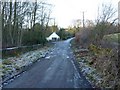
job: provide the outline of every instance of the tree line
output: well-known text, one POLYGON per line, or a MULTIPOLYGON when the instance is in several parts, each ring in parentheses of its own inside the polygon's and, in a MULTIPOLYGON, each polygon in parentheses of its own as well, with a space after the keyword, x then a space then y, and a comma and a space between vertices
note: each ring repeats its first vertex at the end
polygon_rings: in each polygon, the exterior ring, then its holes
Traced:
POLYGON ((36 0, 33 2, 26 2, 28 1, 21 2, 23 1, 19 2, 17 0, 13 1, 14 0, 10 0, 6 2, 4 1, 0 3, 2 8, 1 8, 2 26, 2 46, 3 48, 16 46, 27 45, 35 44, 40 43, 44 44, 45 42, 45 32, 48 30, 50 18, 51 10, 53 6, 54 5, 52 5, 48 3, 44 0, 39 1, 39 2, 36 0))

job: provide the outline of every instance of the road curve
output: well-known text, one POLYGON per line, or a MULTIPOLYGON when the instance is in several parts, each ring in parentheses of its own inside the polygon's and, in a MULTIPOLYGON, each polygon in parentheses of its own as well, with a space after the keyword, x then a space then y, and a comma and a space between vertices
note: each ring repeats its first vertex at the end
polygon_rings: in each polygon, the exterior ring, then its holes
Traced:
POLYGON ((47 56, 42 60, 41 60, 33 65, 30 69, 23 73, 21 75, 11 82, 3 87, 4 88, 91 88, 91 86, 87 80, 86 81, 85 77, 78 73, 78 72, 73 62, 73 54, 70 48, 70 40, 72 39, 67 39, 69 40, 63 41, 56 42, 56 43, 53 48, 47 56))

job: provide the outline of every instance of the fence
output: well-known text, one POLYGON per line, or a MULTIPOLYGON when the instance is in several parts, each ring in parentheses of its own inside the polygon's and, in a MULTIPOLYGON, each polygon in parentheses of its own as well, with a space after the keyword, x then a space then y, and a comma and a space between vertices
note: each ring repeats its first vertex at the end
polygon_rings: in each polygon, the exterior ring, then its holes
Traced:
POLYGON ((44 45, 38 44, 37 45, 27 46, 23 46, 17 47, 7 48, 0 50, 2 53, 2 58, 14 56, 18 56, 19 54, 27 52, 31 50, 35 50, 42 47, 44 45))

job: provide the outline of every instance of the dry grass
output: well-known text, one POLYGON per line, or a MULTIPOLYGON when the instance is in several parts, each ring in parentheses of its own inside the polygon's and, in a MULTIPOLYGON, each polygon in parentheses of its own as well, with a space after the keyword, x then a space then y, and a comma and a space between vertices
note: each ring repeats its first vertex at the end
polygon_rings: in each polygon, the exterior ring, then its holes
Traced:
MULTIPOLYGON (((72 42, 73 48, 74 49, 78 51, 75 54, 78 61, 79 61, 84 58, 85 60, 86 58, 85 63, 89 65, 89 67, 95 68, 98 71, 94 73, 99 73, 100 75, 101 77, 102 75, 102 80, 99 81, 99 84, 97 80, 93 79, 90 79, 92 83, 97 87, 104 88, 110 88, 119 89, 120 87, 120 61, 118 59, 118 51, 117 49, 109 48, 102 48, 98 46, 94 45, 93 44, 89 45, 89 52, 85 53, 86 54, 79 52, 80 47, 79 49, 79 45, 75 45, 77 44, 79 43, 72 42)), ((88 74, 87 76, 90 76, 90 78, 92 77, 93 78, 92 76, 88 74)))

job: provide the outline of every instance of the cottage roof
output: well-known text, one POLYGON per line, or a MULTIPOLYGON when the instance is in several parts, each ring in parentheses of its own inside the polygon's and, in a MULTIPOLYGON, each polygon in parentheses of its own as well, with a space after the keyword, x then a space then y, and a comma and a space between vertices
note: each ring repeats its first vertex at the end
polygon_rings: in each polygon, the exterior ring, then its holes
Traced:
POLYGON ((57 32, 53 32, 49 37, 50 38, 61 38, 55 33, 57 32))

